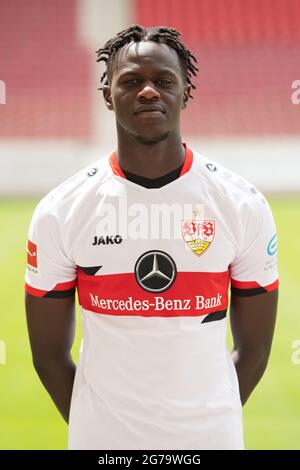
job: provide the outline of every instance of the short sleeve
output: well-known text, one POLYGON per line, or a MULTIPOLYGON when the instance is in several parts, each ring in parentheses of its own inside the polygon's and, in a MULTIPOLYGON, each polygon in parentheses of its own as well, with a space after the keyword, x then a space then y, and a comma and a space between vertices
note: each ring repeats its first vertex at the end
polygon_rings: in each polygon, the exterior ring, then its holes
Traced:
POLYGON ((250 204, 244 204, 240 216, 241 244, 240 249, 230 266, 231 280, 231 292, 240 296, 250 296, 272 291, 278 287, 277 250, 277 243, 276 226, 270 206, 262 195, 256 195, 250 204))
POLYGON ((46 208, 42 200, 35 210, 29 227, 27 245, 27 266, 25 276, 25 289, 29 294, 40 297, 55 298, 61 298, 73 296, 75 291, 77 276, 76 265, 68 258, 63 245, 62 235, 59 228, 58 215, 46 208))

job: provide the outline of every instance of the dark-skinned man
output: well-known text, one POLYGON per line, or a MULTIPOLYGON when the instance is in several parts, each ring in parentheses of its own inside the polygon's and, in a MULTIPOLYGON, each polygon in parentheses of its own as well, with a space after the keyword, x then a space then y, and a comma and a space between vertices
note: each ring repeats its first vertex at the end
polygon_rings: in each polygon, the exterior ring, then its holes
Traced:
POLYGON ((26 284, 26 311, 34 366, 41 380, 64 419, 69 423, 69 449, 243 449, 242 407, 263 375, 270 353, 277 309, 278 281, 276 258, 276 229, 270 208, 262 194, 247 181, 193 150, 181 139, 180 114, 187 104, 193 88, 192 76, 197 74, 196 59, 180 40, 177 30, 167 27, 145 28, 135 25, 121 32, 97 51, 97 61, 105 61, 106 69, 100 80, 106 107, 115 113, 118 144, 116 149, 66 181, 43 198, 35 210, 28 234, 26 284), (71 355, 75 324, 74 302, 76 288, 83 318, 83 344, 76 367, 71 355), (229 288, 231 288, 231 325, 234 342, 232 354, 226 346, 226 332, 229 288))

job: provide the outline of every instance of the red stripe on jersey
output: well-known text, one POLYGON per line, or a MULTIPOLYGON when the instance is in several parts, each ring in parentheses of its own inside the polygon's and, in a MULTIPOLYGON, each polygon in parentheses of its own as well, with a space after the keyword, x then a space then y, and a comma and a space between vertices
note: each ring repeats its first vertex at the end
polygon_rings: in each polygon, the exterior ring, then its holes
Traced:
POLYGON ((46 291, 38 289, 32 287, 26 283, 25 284, 25 291, 29 294, 38 297, 42 297, 49 291, 46 291))
POLYGON ((77 281, 77 279, 74 279, 74 280, 61 283, 56 284, 56 286, 50 291, 57 291, 68 290, 73 288, 76 287, 77 281))
MULTIPOLYGON (((190 169, 192 165, 193 159, 193 154, 191 150, 187 147, 186 143, 182 143, 185 149, 185 158, 183 166, 181 170, 180 175, 181 176, 188 172, 190 169)), ((122 177, 126 179, 126 177, 119 165, 116 153, 114 152, 110 155, 109 160, 109 162, 113 172, 116 175, 122 177)))
POLYGON ((279 284, 279 280, 277 279, 276 281, 269 285, 265 286, 263 286, 265 290, 266 289, 269 293, 270 292, 278 288, 279 284))
POLYGON ((232 279, 231 278, 231 283, 232 287, 240 289, 249 289, 262 287, 255 281, 240 281, 232 279))
POLYGON ((48 292, 57 291, 65 291, 73 289, 75 287, 77 283, 77 279, 74 279, 74 280, 66 282, 56 284, 54 288, 50 290, 43 290, 35 288, 26 283, 25 284, 25 288, 26 292, 34 296, 40 297, 44 297, 48 292))
POLYGON ((154 293, 143 290, 138 284, 133 273, 129 273, 97 276, 87 275, 78 267, 78 295, 80 305, 85 309, 99 314, 156 317, 193 316, 201 316, 221 310, 227 310, 228 300, 229 271, 216 273, 210 272, 178 272, 174 283, 166 292, 154 293))
POLYGON ((269 292, 273 291, 277 288, 279 284, 279 280, 278 279, 272 283, 268 285, 264 286, 261 285, 255 281, 240 281, 232 279, 231 280, 231 286, 237 289, 253 289, 262 288, 269 292))

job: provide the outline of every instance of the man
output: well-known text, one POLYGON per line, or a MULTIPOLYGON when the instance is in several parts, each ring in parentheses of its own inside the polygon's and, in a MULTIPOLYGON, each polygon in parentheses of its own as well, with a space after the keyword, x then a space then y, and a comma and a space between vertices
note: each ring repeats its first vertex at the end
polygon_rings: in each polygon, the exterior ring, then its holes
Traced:
POLYGON ((105 61, 107 68, 101 79, 106 108, 115 112, 118 140, 117 150, 81 171, 49 193, 37 206, 29 229, 28 264, 26 275, 26 310, 34 366, 59 411, 69 424, 69 449, 243 449, 242 407, 261 378, 266 367, 271 347, 277 307, 276 235, 272 213, 265 199, 251 184, 192 150, 181 141, 180 114, 191 96, 191 77, 197 73, 196 59, 180 41, 177 30, 165 27, 146 29, 135 25, 119 33, 97 52, 98 61, 105 61), (83 345, 76 368, 70 352, 74 336, 74 301, 76 286, 83 319, 83 345), (226 346, 226 317, 229 283, 231 287, 231 325, 234 341, 234 349, 231 355, 226 346))

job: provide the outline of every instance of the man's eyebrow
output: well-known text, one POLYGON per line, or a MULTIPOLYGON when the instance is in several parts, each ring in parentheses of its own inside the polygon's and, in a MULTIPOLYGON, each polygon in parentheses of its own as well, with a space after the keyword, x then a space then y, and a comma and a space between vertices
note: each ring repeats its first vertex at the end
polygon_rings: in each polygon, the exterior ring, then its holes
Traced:
MULTIPOLYGON (((119 78, 123 78, 124 76, 133 74, 137 75, 141 73, 141 69, 139 68, 135 68, 137 69, 128 69, 121 72, 120 71, 119 78)), ((172 70, 173 69, 166 68, 158 71, 158 74, 166 74, 174 76, 172 77, 177 77, 177 73, 172 70)))

